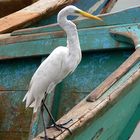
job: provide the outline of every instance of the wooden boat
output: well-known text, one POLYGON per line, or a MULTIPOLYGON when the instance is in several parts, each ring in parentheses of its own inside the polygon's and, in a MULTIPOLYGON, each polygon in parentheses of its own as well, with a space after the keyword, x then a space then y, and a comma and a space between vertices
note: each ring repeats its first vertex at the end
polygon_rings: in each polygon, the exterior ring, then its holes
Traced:
MULTIPOLYGON (((62 123, 70 119, 74 119, 66 126, 74 133, 71 135, 66 131, 59 132, 54 129, 49 129, 47 130, 49 137, 59 140, 65 139, 70 140, 97 140, 95 139, 104 140, 116 140, 120 139, 123 140, 128 139, 131 135, 140 118, 139 103, 140 103, 139 84, 140 69, 139 64, 140 57, 139 40, 140 6, 110 14, 100 15, 104 19, 104 23, 86 19, 79 19, 74 22, 77 24, 83 55, 82 62, 76 71, 62 82, 55 90, 55 94, 48 97, 48 104, 58 122, 62 123)), ((3 140, 11 140, 30 139, 41 140, 40 136, 43 136, 42 124, 39 113, 39 112, 32 117, 32 110, 24 110, 25 106, 22 102, 22 98, 26 93, 31 76, 40 64, 56 46, 66 44, 66 34, 61 30, 57 24, 47 26, 29 29, 15 31, 10 34, 5 34, 0 36, 0 84, 0 119, 1 123, 0 132, 0 138, 3 140)))
MULTIPOLYGON (((84 10, 89 10, 90 13, 93 13, 98 14, 102 12, 104 10, 102 9, 107 9, 106 6, 106 5, 108 2, 108 0, 103 0, 99 2, 98 0, 89 0, 85 1, 81 0, 44 0, 39 0, 29 6, 26 7, 16 12, 6 16, 2 18, 0 18, 0 33, 6 33, 14 31, 14 30, 22 28, 35 26, 35 27, 44 25, 56 22, 56 14, 58 11, 59 10, 67 5, 72 4, 73 4, 84 10), (54 16, 50 16, 54 14, 55 14, 54 16), (93 9, 95 10, 92 10, 93 9), (51 18, 48 18, 49 17, 51 18)), ((18 2, 19 4, 19 1, 18 2)))
POLYGON ((70 4, 75 0, 51 0, 53 1, 45 0, 39 0, 31 5, 26 7, 21 10, 18 11, 14 13, 4 17, 0 19, 0 33, 3 33, 10 32, 16 29, 26 27, 30 25, 36 21, 37 21, 44 16, 51 13, 51 14, 57 10, 61 7, 68 5, 66 4, 70 4))

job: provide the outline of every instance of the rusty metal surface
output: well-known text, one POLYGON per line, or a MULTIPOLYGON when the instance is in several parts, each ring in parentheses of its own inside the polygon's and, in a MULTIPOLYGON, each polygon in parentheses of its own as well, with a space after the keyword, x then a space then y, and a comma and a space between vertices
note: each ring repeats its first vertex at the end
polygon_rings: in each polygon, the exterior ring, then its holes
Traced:
POLYGON ((32 111, 30 110, 26 111, 23 103, 21 102, 24 95, 26 91, 25 92, 19 91, 0 91, 0 139, 3 140, 22 140, 23 138, 26 139, 28 138, 29 130, 30 126, 31 118, 32 111))

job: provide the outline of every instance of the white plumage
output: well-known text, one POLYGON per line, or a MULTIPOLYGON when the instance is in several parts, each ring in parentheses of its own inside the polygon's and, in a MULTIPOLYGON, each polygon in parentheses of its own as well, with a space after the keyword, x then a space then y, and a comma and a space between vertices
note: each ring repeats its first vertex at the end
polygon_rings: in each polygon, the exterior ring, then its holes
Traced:
POLYGON ((45 92, 47 93, 51 93, 54 89, 56 85, 62 81, 68 74, 73 72, 81 61, 81 52, 78 35, 77 31, 76 26, 74 23, 67 19, 68 14, 69 15, 82 15, 87 17, 96 19, 101 20, 100 18, 91 15, 79 9, 74 6, 67 6, 59 12, 57 19, 59 25, 63 28, 67 35, 67 44, 66 48, 61 46, 56 48, 41 64, 34 74, 31 80, 29 87, 29 89, 25 96, 23 100, 24 102, 26 99, 26 107, 32 107, 34 108, 34 112, 36 112, 39 106, 40 107, 41 106, 41 102, 44 97, 45 92))

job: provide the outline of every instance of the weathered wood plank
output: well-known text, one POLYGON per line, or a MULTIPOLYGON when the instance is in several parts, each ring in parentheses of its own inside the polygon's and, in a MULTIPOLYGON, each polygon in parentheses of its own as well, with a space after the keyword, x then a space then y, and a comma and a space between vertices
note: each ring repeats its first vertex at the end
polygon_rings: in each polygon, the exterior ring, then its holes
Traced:
MULTIPOLYGON (((109 25, 107 26, 115 25, 128 24, 135 23, 139 23, 140 21, 140 6, 134 8, 132 8, 122 11, 114 13, 100 15, 100 17, 105 21, 103 22, 87 19, 79 19, 74 21, 76 24, 78 29, 89 28, 98 26, 109 25)), ((39 33, 46 32, 54 32, 62 30, 59 26, 58 24, 52 24, 50 25, 49 25, 41 27, 33 28, 29 29, 19 30, 13 32, 12 35, 18 35, 39 33)))
POLYGON ((59 9, 75 1, 73 0, 45 0, 40 0, 30 6, 27 7, 21 10, 9 15, 4 17, 0 19, 0 33, 10 32, 11 31, 20 27, 24 27, 36 21, 41 18, 41 17, 45 15, 49 16, 53 13, 57 11, 59 9))
MULTIPOLYGON (((117 0, 109 0, 109 1, 104 8, 101 13, 104 14, 105 13, 109 13, 115 4, 117 0)), ((124 10, 124 9, 123 8, 123 10, 124 10)))
POLYGON ((106 90, 110 87, 117 81, 132 67, 140 58, 140 49, 137 49, 122 65, 116 70, 101 84, 93 91, 87 99, 87 101, 92 102, 93 102, 98 99, 101 95, 103 95, 105 91, 108 91, 106 90))

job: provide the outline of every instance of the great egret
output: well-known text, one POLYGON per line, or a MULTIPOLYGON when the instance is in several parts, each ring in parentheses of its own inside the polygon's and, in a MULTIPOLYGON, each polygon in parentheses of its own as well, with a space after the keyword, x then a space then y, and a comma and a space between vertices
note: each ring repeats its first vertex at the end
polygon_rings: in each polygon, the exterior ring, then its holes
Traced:
MULTIPOLYGON (((68 14, 69 15, 74 15, 78 16, 81 15, 92 19, 101 20, 101 18, 97 17, 85 12, 74 6, 71 5, 64 8, 58 13, 57 20, 62 29, 66 32, 67 36, 67 46, 65 47, 60 46, 53 50, 53 51, 41 64, 34 74, 30 82, 29 89, 25 96, 23 100, 24 102, 26 99, 26 108, 29 107, 34 107, 33 112, 36 112, 38 108, 42 105, 46 108, 44 102, 42 102, 44 97, 45 97, 45 93, 47 94, 52 92, 57 84, 61 82, 66 76, 74 71, 80 62, 82 57, 81 52, 79 40, 76 26, 73 22, 67 19, 68 14)), ((48 139, 46 135, 46 140, 48 139)))

